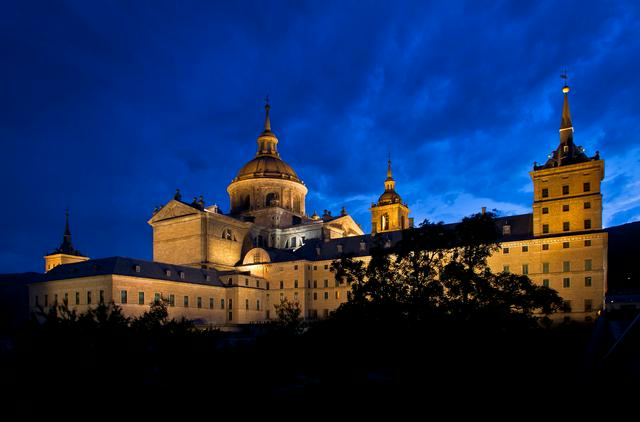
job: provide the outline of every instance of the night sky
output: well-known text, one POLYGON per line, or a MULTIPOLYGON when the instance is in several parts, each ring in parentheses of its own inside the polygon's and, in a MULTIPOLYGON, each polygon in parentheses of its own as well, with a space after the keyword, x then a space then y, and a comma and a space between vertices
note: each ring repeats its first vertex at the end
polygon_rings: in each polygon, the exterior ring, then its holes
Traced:
POLYGON ((89 257, 123 256, 152 259, 151 227, 146 224, 156 206, 168 202, 178 186, 188 201, 197 194, 229 211, 226 187, 243 165, 254 156, 264 117, 264 96, 271 96, 272 127, 280 141, 278 150, 308 186, 307 211, 339 210, 343 205, 368 232, 370 228, 368 207, 384 190, 387 154, 391 153, 397 188, 416 219, 452 222, 486 207, 505 215, 530 212, 533 191, 528 172, 557 146, 562 102, 562 70, 568 69, 575 142, 592 155, 599 150, 606 163, 604 185, 604 224, 610 226, 640 219, 640 3, 571 1, 367 2, 85 1, 3 2, 0 18, 0 123, 1 229, 0 272, 43 271, 43 256, 62 242, 65 209, 69 206, 74 245, 89 257))

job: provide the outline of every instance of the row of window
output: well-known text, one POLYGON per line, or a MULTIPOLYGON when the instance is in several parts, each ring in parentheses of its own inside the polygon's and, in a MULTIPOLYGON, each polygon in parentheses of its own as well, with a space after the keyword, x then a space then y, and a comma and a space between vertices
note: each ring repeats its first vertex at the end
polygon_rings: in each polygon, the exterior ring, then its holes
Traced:
MULTIPOLYGON (((571 278, 569 277, 564 277, 563 280, 562 284, 562 288, 571 288, 571 283, 572 285, 571 278)), ((584 287, 592 287, 592 278, 591 276, 588 276, 584 277, 584 287)), ((550 280, 548 279, 543 279, 541 284, 545 287, 550 287, 550 280)))
MULTIPOLYGON (((568 195, 570 194, 570 190, 569 185, 563 185, 562 188, 562 195, 568 195)), ((583 192, 589 192, 591 191, 590 186, 590 182, 584 182, 583 185, 583 192)), ((549 189, 547 188, 543 188, 541 194, 542 198, 548 198, 549 196, 549 189)))
MULTIPOLYGON (((583 246, 588 247, 592 246, 592 240, 590 239, 586 239, 588 240, 584 240, 583 246)), ((521 252, 525 253, 530 251, 529 250, 529 246, 524 244, 521 248, 521 252)), ((508 254, 512 251, 510 247, 503 247, 502 250, 503 254, 508 254)), ((570 248, 570 242, 564 242, 563 241, 562 245, 563 249, 570 248)), ((542 244, 541 250, 545 251, 549 250, 549 244, 542 244)))
MULTIPOLYGON (((120 304, 128 304, 128 290, 120 290, 120 304)), ((137 303, 140 305, 145 305, 145 292, 138 292, 138 299, 137 303)), ((170 307, 176 306, 176 299, 174 294, 169 294, 168 301, 170 307)), ((216 309, 215 304, 216 300, 212 297, 208 297, 208 309, 216 309)), ((184 307, 190 307, 190 296, 184 294, 182 303, 184 307)), ((199 296, 196 299, 196 308, 203 308, 203 298, 199 296)), ((161 300, 162 298, 160 293, 154 293, 154 301, 156 302, 161 300)), ((221 298, 219 303, 220 303, 219 309, 225 309, 225 299, 221 298)), ((245 309, 250 310, 250 304, 249 299, 245 299, 245 309)), ((233 300, 230 298, 227 305, 229 310, 233 308, 233 300)), ((255 309, 260 311, 260 300, 258 299, 255 304, 255 309)))
MULTIPOLYGON (((569 204, 563 204, 562 206, 562 210, 563 212, 567 212, 571 209, 570 208, 569 204)), ((588 201, 587 201, 583 203, 583 209, 591 209, 591 203, 588 201)), ((542 207, 542 214, 549 214, 549 207, 542 207)))
MULTIPOLYGON (((592 259, 584 259, 584 271, 591 271, 593 268, 592 259)), ((562 272, 571 272, 571 261, 563 261, 562 272)), ((550 272, 550 262, 542 262, 542 273, 546 274, 550 272)), ((527 275, 529 274, 529 264, 522 264, 522 274, 527 275)), ((503 265, 503 272, 510 272, 510 265, 503 265)))
MULTIPOLYGON (((93 291, 86 291, 86 305, 93 305, 93 291)), ((99 290, 98 303, 102 304, 105 300, 105 290, 99 290)), ((50 305, 49 300, 49 295, 44 293, 43 298, 43 302, 42 306, 46 307, 50 305)), ((80 292, 76 291, 74 299, 75 305, 80 305, 80 299, 81 301, 80 292)), ((69 304, 69 293, 65 292, 63 296, 63 303, 69 304)), ((59 298, 58 294, 54 294, 53 299, 52 305, 57 305, 59 302, 59 298)), ((41 306, 38 294, 34 298, 36 306, 41 306)))
MULTIPOLYGON (((329 292, 325 291, 322 295, 325 301, 329 299, 329 292)), ((339 291, 334 291, 334 293, 335 299, 339 300, 341 296, 339 291)), ((298 301, 298 294, 296 291, 293 296, 293 302, 298 301)), ((314 292, 313 295, 313 300, 318 300, 318 292, 314 292)), ((285 295, 284 293, 280 293, 280 301, 284 300, 285 299, 285 295)), ((311 293, 307 293, 307 298, 311 298, 311 293)), ((269 295, 267 295, 267 300, 269 297, 269 295)))
MULTIPOLYGON (((311 270, 313 266, 313 270, 316 271, 318 270, 318 265, 312 265, 314 266, 308 265, 306 269, 311 270)), ((327 264, 324 265, 324 270, 329 270, 329 265, 327 264)), ((299 266, 297 264, 295 265, 294 266, 294 270, 298 270, 299 266)), ((280 271, 284 271, 284 267, 280 267, 279 269, 280 271)))
MULTIPOLYGON (((588 230, 592 228, 592 224, 591 219, 585 219, 584 222, 583 228, 584 230, 588 230)), ((567 232, 571 231, 570 222, 563 222, 563 232, 567 232)), ((549 233, 549 224, 543 224, 542 227, 542 233, 545 234, 549 233)))
MULTIPOLYGON (((594 310, 593 307, 593 300, 591 299, 584 299, 584 312, 591 312, 594 310)), ((564 308, 565 312, 571 312, 572 310, 572 302, 569 300, 565 300, 564 303, 564 308)))

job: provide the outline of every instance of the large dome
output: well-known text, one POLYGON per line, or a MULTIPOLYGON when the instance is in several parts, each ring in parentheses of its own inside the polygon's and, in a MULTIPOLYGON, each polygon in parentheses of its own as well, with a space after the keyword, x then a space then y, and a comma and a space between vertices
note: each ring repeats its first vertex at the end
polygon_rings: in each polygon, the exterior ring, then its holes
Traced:
POLYGON ((235 181, 257 178, 272 178, 290 180, 300 183, 303 183, 298 177, 295 171, 289 165, 279 158, 269 155, 262 155, 256 157, 243 166, 239 171, 236 177, 233 181, 235 181))

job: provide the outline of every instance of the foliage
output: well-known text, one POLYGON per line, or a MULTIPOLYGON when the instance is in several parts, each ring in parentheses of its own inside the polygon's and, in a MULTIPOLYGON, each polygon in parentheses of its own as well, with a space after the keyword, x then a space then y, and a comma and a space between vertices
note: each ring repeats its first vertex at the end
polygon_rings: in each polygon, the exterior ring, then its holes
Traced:
POLYGON ((300 333, 304 328, 303 320, 301 315, 302 311, 298 302, 290 301, 286 298, 282 298, 280 303, 274 305, 277 318, 276 322, 279 326, 292 333, 300 333))

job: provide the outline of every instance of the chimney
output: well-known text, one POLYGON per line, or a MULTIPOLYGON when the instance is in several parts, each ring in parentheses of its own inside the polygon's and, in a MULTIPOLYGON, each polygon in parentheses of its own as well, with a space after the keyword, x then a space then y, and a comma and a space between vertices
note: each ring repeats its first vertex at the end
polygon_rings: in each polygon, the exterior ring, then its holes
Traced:
POLYGON ((486 213, 486 207, 482 207, 482 215, 485 215, 486 213))

